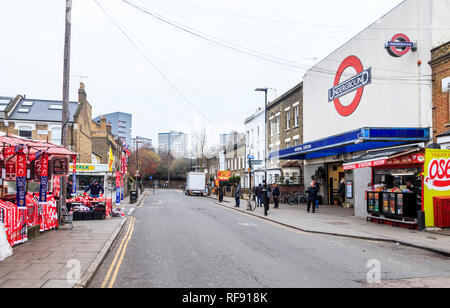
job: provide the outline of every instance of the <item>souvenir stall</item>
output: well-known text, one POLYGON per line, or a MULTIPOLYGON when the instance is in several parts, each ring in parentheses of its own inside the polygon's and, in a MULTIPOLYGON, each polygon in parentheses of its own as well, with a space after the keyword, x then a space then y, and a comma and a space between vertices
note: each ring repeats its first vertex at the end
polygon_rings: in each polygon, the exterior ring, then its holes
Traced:
POLYGON ((366 194, 368 221, 413 229, 417 229, 421 219, 420 215, 424 214, 425 227, 436 227, 438 221, 450 221, 450 212, 438 206, 440 200, 450 196, 450 150, 420 149, 416 148, 410 149, 401 148, 369 153, 344 165, 344 170, 352 170, 360 168, 372 168, 372 182, 367 187, 366 194))
POLYGON ((0 159, 2 167, 2 186, 0 202, 0 222, 4 225, 9 244, 13 246, 26 242, 28 238, 28 232, 30 228, 44 232, 58 227, 58 213, 57 200, 59 200, 59 176, 68 176, 68 165, 69 157, 76 157, 76 153, 57 145, 45 142, 31 140, 18 137, 6 136, 8 137, 0 137, 0 144, 1 148, 0 159))
POLYGON ((107 196, 111 195, 107 185, 108 181, 108 178, 112 176, 112 172, 108 172, 108 165, 78 164, 75 161, 70 164, 70 169, 72 170, 73 190, 72 198, 67 200, 67 206, 72 210, 74 215, 73 218, 75 221, 84 220, 101 220, 110 217, 112 212, 112 198, 107 196), (105 190, 103 194, 97 198, 90 197, 88 193, 84 193, 84 190, 96 179, 105 190))

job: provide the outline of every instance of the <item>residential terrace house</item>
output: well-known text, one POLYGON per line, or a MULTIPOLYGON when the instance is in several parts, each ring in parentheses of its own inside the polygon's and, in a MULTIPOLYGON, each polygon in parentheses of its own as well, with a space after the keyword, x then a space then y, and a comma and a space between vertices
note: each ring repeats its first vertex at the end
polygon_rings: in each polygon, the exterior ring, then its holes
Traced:
MULTIPOLYGON (((283 149, 294 147, 303 143, 303 83, 300 83, 267 105, 267 147, 268 145, 267 153, 277 152, 283 149)), ((303 185, 303 162, 294 160, 281 161, 278 157, 271 157, 267 163, 268 184, 276 183, 285 184, 294 184, 303 185)))
MULTIPOLYGON (((0 134, 5 135, 15 135, 26 138, 48 141, 57 144, 61 144, 61 137, 62 101, 35 99, 31 99, 18 94, 15 98, 9 97, 0 97, 0 134)), ((92 118, 92 108, 86 99, 87 97, 85 90, 84 84, 80 83, 80 88, 78 92, 79 96, 78 102, 69 102, 70 119, 68 125, 68 136, 69 148, 79 154, 78 158, 79 162, 86 163, 91 163, 92 157, 92 147, 90 122, 92 118)))

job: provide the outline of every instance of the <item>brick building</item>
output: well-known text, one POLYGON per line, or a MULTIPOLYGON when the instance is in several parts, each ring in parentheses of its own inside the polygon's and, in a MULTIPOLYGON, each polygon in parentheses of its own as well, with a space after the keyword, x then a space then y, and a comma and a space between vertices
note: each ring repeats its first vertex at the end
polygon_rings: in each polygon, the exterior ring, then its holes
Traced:
POLYGON ((432 90, 433 112, 433 130, 434 142, 441 144, 442 149, 450 149, 450 94, 449 90, 450 78, 450 41, 440 46, 439 46, 431 51, 432 57, 430 63, 432 70, 432 90))
MULTIPOLYGON (((61 144, 61 133, 62 101, 31 99, 18 94, 15 98, 7 97, 0 97, 0 134, 5 135, 14 135, 26 138, 51 142, 57 144, 61 144)), ((68 136, 69 148, 79 154, 78 158, 79 162, 86 163, 91 163, 92 157, 92 145, 90 127, 90 123, 92 116, 92 108, 87 99, 84 84, 80 83, 80 88, 78 92, 79 96, 78 102, 69 102, 70 119, 68 125, 68 136)))
POLYGON ((121 140, 116 136, 112 133, 112 129, 111 125, 107 123, 107 119, 104 117, 100 117, 99 123, 91 119, 92 143, 92 150, 100 161, 98 162, 101 164, 109 164, 109 160, 110 150, 111 148, 114 158, 113 171, 118 170, 121 162, 122 144, 121 140))
MULTIPOLYGON (((297 146, 303 143, 303 83, 301 82, 290 90, 275 100, 269 103, 267 109, 267 153, 278 152, 281 150, 297 146)), ((277 157, 271 157, 267 163, 268 183, 286 183, 286 179, 289 183, 296 184, 303 184, 303 166, 302 162, 292 161, 285 161, 281 162, 277 157)))

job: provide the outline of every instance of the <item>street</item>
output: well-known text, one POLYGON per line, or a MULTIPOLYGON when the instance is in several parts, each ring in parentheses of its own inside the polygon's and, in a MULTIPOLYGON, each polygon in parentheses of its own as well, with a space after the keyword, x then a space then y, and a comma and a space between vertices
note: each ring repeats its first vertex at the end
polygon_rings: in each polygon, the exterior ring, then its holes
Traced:
POLYGON ((126 288, 146 287, 159 288, 271 288, 326 287, 367 287, 368 263, 379 262, 382 285, 388 286, 390 280, 398 286, 409 286, 412 278, 426 278, 428 282, 444 287, 449 285, 450 269, 448 258, 427 251, 392 244, 305 233, 248 215, 215 205, 211 198, 189 197, 176 190, 157 190, 155 195, 149 195, 141 206, 135 209, 111 250, 90 284, 91 288, 103 287, 126 288))

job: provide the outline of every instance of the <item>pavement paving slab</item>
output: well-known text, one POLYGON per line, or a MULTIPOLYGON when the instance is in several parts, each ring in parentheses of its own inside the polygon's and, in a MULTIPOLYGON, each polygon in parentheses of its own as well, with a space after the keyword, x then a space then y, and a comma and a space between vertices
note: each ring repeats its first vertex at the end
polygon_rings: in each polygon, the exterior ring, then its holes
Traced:
POLYGON ((306 205, 294 205, 292 206, 281 204, 279 209, 273 209, 273 204, 270 205, 269 215, 265 217, 263 208, 258 208, 252 212, 246 211, 246 201, 241 202, 241 208, 234 208, 235 202, 233 198, 225 197, 223 203, 219 203, 216 198, 212 198, 215 204, 236 210, 265 219, 299 229, 308 232, 334 235, 338 236, 358 238, 367 240, 396 242, 405 245, 428 250, 448 256, 450 256, 450 236, 446 235, 448 230, 439 233, 423 232, 373 223, 367 222, 365 218, 357 217, 353 216, 353 209, 349 209, 333 206, 320 206, 316 214, 306 212, 306 205))
MULTIPOLYGON (((67 281, 68 273, 73 267, 67 266, 74 260, 78 262, 80 271, 79 278, 84 277, 89 272, 88 276, 96 273, 94 263, 102 261, 108 250, 108 245, 112 245, 119 231, 125 223, 126 218, 112 218, 100 221, 75 221, 73 231, 64 225, 57 230, 48 232, 29 242, 14 248, 14 255, 0 263, 0 288, 72 288, 80 281, 67 281)), ((130 206, 126 202, 120 206, 125 207, 130 206)))

